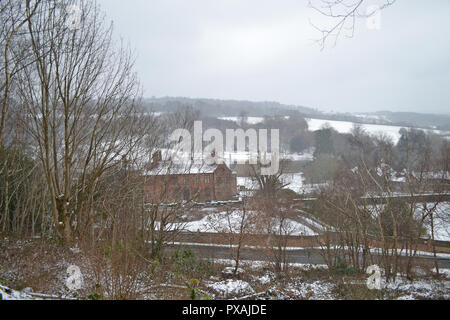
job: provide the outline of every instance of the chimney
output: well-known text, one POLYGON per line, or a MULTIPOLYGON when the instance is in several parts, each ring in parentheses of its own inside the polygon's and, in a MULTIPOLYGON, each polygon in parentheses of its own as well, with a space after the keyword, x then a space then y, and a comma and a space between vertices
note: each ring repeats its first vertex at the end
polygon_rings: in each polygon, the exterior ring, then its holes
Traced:
POLYGON ((216 153, 215 149, 208 155, 207 155, 204 162, 208 165, 210 166, 216 164, 217 164, 216 153))

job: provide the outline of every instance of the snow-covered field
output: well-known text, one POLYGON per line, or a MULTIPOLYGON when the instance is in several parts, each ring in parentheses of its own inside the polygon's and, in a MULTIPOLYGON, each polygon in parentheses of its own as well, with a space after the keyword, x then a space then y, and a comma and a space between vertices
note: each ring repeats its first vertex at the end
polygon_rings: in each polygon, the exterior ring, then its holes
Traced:
MULTIPOLYGON (((293 191, 301 195, 310 194, 318 190, 327 184, 305 184, 303 173, 290 173, 288 174, 282 174, 281 179, 286 186, 285 188, 293 191)), ((252 179, 251 177, 237 177, 237 185, 245 187, 248 190, 257 190, 258 186, 252 179)))
MULTIPOLYGON (((309 127, 309 131, 315 131, 321 129, 323 126, 328 125, 333 128, 340 133, 350 133, 355 124, 356 123, 345 121, 328 120, 309 118, 305 120, 307 120, 309 127)), ((396 144, 400 137, 399 130, 404 127, 396 126, 385 125, 367 124, 360 124, 368 133, 373 134, 377 134, 382 133, 386 135, 391 137, 396 144)), ((263 122, 264 118, 262 117, 248 117, 248 124, 257 124, 263 122)), ((223 117, 218 119, 220 119, 238 122, 240 118, 236 117, 223 117)), ((438 134, 447 134, 450 132, 445 132, 437 130, 432 130, 438 134)))
MULTIPOLYGON (((328 125, 333 128, 340 133, 349 133, 356 124, 352 122, 327 120, 317 119, 306 119, 309 126, 309 130, 313 131, 321 129, 323 126, 328 125)), ((396 126, 385 125, 365 124, 360 124, 360 126, 366 130, 370 134, 375 135, 381 133, 391 137, 396 144, 400 138, 400 130, 404 127, 396 126)), ((432 131, 438 134, 447 134, 449 133, 437 130, 432 131)))
MULTIPOLYGON (((264 119, 263 117, 248 117, 247 119, 247 123, 250 124, 254 125, 255 124, 261 123, 265 120, 264 119)), ((217 119, 231 121, 235 122, 239 122, 239 117, 220 117, 217 119)))
MULTIPOLYGON (((204 161, 209 160, 207 154, 197 153, 196 152, 193 156, 190 152, 183 152, 179 150, 173 149, 167 149, 163 148, 159 150, 162 152, 162 159, 165 160, 174 159, 174 161, 180 161, 186 165, 186 169, 190 168, 189 167, 188 163, 190 163, 192 156, 195 160, 204 161)), ((222 154, 217 154, 216 159, 224 163, 229 166, 234 163, 243 164, 247 163, 251 158, 255 163, 258 157, 258 153, 253 153, 246 151, 228 152, 224 150, 222 154)), ((293 160, 299 160, 312 161, 313 159, 312 153, 308 152, 307 153, 297 154, 282 154, 281 157, 293 160)), ((269 161, 271 156, 270 152, 265 155, 269 161)))
POLYGON ((321 187, 327 185, 325 184, 307 184, 305 183, 305 179, 303 173, 293 173, 291 174, 283 174, 281 178, 281 179, 285 185, 287 183, 286 188, 292 190, 301 195, 310 194, 314 192, 319 190, 321 187))
MULTIPOLYGON (((333 128, 340 133, 349 133, 356 124, 352 122, 327 120, 317 119, 307 119, 309 130, 314 131, 321 129, 323 127, 328 125, 333 128)), ((368 133, 373 134, 383 133, 391 137, 395 143, 400 139, 400 134, 399 132, 402 127, 395 126, 381 125, 368 124, 364 124, 360 126, 362 126, 368 133)))

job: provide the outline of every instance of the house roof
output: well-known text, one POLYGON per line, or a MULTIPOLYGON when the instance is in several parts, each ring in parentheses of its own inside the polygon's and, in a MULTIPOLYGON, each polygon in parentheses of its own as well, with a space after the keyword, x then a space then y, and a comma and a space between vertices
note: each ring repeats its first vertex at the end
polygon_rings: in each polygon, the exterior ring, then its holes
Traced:
POLYGON ((191 161, 183 163, 175 163, 171 161, 162 161, 149 170, 147 170, 143 175, 152 176, 174 175, 178 175, 201 174, 214 173, 219 166, 219 164, 208 165, 207 163, 197 164, 191 161))

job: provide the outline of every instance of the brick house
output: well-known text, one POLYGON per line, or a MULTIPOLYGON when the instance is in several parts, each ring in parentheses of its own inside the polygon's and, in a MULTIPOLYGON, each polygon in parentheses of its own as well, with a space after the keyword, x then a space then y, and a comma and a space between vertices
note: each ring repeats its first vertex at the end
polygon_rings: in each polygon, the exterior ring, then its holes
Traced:
POLYGON ((191 161, 183 164, 176 164, 171 161, 161 161, 161 155, 158 151, 153 157, 152 164, 149 170, 144 175, 145 179, 145 195, 146 201, 150 203, 157 202, 174 202, 184 200, 193 200, 198 202, 219 201, 233 200, 237 194, 237 176, 224 164, 196 164, 191 161))

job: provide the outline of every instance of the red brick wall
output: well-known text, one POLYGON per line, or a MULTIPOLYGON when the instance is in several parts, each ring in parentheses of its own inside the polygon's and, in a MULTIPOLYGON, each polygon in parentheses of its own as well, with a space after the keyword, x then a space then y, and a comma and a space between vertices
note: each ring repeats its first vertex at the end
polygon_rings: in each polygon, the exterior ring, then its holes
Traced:
POLYGON ((233 175, 231 170, 227 166, 223 165, 219 165, 214 174, 214 182, 215 196, 215 200, 222 201, 233 199, 237 192, 237 188, 236 175, 233 175))
POLYGON ((220 165, 215 173, 192 174, 182 175, 150 176, 146 177, 145 190, 146 202, 171 202, 183 200, 189 200, 193 199, 199 202, 204 202, 214 200, 231 200, 236 194, 237 190, 236 181, 236 176, 224 165, 220 165))

